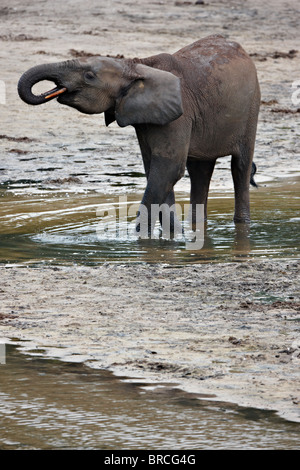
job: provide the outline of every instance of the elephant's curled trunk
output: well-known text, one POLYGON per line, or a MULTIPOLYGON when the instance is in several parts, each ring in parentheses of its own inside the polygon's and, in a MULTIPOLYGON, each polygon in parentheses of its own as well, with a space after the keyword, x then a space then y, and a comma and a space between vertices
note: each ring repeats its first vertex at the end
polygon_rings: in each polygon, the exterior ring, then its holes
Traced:
POLYGON ((52 64, 40 65, 33 67, 24 73, 21 77, 18 84, 18 92, 21 99, 28 104, 34 105, 38 105, 46 102, 56 97, 68 89, 64 87, 60 84, 61 79, 62 63, 58 64, 52 64), (32 87, 37 83, 44 80, 53 81, 57 86, 51 90, 41 94, 35 95, 32 91, 32 87))

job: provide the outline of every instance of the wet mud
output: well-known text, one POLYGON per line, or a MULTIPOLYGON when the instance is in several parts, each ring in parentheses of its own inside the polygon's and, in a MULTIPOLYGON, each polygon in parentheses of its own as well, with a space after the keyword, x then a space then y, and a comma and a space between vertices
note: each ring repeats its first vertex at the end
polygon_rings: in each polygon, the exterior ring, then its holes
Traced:
MULTIPOLYGON (((293 242, 286 253, 272 253, 272 235, 270 231, 270 251, 260 256, 246 256, 243 260, 206 259, 196 263, 169 263, 167 257, 118 262, 104 261, 90 265, 69 259, 67 263, 28 263, 30 256, 22 260, 22 243, 16 247, 20 254, 4 257, 1 253, 0 286, 1 309, 0 332, 3 341, 21 341, 23 351, 44 347, 46 355, 69 361, 81 361, 95 368, 107 368, 119 374, 155 381, 171 381, 187 391, 214 396, 218 400, 275 411, 287 419, 300 422, 299 355, 299 261, 297 236, 292 234, 293 242)), ((261 197, 260 188, 293 184, 299 176, 299 96, 295 82, 299 81, 299 3, 293 0, 268 2, 246 1, 177 2, 173 1, 88 1, 42 2, 11 0, 0 6, 1 34, 0 79, 5 85, 5 98, 1 103, 0 158, 1 216, 4 222, 6 197, 14 197, 18 208, 29 197, 46 199, 59 191, 64 204, 69 197, 113 198, 126 195, 134 200, 138 199, 145 185, 144 171, 136 138, 132 128, 121 129, 114 123, 106 129, 103 116, 86 116, 53 101, 46 106, 29 107, 17 97, 17 81, 24 71, 38 63, 65 60, 80 54, 143 57, 162 52, 173 52, 202 37, 218 33, 237 41, 249 52, 257 67, 262 96, 255 155, 258 188, 252 189, 254 230, 267 217, 270 198, 275 196, 261 197)), ((230 158, 218 160, 212 180, 210 198, 218 194, 232 198, 230 158)), ((13 232, 7 232, 3 221, 2 230, 8 240, 24 229, 25 212, 22 220, 18 218, 13 232)), ((188 198, 189 181, 186 174, 174 189, 188 198)), ((293 214, 288 217, 296 234, 299 217, 294 211, 299 197, 293 192, 293 214)), ((35 234, 43 247, 43 233, 37 224, 35 234)), ((274 239, 278 240, 282 225, 274 228, 274 239)), ((216 213, 211 210, 212 225, 216 213)), ((284 237, 293 233, 289 228, 284 237)))

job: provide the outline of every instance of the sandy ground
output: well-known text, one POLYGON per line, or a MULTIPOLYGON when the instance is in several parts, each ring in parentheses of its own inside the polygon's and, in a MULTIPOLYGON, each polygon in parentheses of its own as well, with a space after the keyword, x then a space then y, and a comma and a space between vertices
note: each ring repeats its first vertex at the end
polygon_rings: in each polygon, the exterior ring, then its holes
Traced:
MULTIPOLYGON (((47 355, 69 360, 86 361, 93 367, 110 368, 118 374, 174 383, 201 396, 276 411, 287 419, 300 421, 299 261, 295 260, 263 260, 244 263, 210 264, 173 268, 163 265, 103 265, 96 267, 1 267, 0 274, 1 321, 0 336, 30 341, 24 349, 44 347, 47 355)), ((104 177, 105 157, 108 150, 117 170, 129 164, 141 169, 138 146, 132 129, 120 129, 114 124, 105 130, 102 117, 83 116, 54 102, 44 107, 32 108, 19 101, 16 91, 17 81, 22 73, 35 64, 67 59, 81 53, 145 57, 160 52, 172 52, 206 35, 220 33, 240 42, 255 59, 262 91, 262 101, 255 158, 259 171, 257 177, 258 182, 299 174, 299 106, 293 83, 299 79, 299 13, 296 0, 264 2, 254 1, 207 1, 202 5, 180 1, 117 1, 75 0, 38 2, 27 0, 3 0, 0 7, 1 85, 5 84, 5 103, 1 100, 0 179, 2 183, 28 178, 33 181, 41 180, 41 173, 37 174, 36 165, 43 166, 45 186, 48 178, 64 178, 74 174, 74 161, 64 159, 64 153, 77 153, 81 146, 94 146, 90 161, 76 162, 76 171, 85 187, 89 187, 93 175, 93 188, 110 190, 104 177), (50 159, 55 169, 47 172, 50 159)), ((226 187, 231 178, 221 164, 211 189, 226 187)))
MULTIPOLYGON (((1 105, 0 156, 0 182, 23 180, 38 181, 47 186, 48 181, 73 177, 79 179, 82 187, 107 192, 111 190, 111 173, 130 171, 143 172, 142 160, 133 128, 119 128, 115 122, 106 129, 103 115, 87 116, 53 101, 46 106, 31 107, 20 101, 16 91, 18 81, 23 72, 36 64, 60 61, 82 54, 121 55, 128 57, 145 57, 162 52, 174 52, 199 38, 218 33, 241 43, 255 61, 261 88, 262 102, 257 135, 255 158, 258 170, 255 180, 259 183, 288 176, 292 177, 300 171, 299 145, 300 131, 300 94, 295 87, 300 78, 299 27, 298 2, 278 0, 262 3, 257 0, 245 1, 208 1, 203 5, 172 0, 151 2, 144 0, 136 2, 127 1, 71 0, 62 1, 2 0, 0 8, 0 60, 1 66, 0 79, 6 88, 6 105, 1 105)), ((218 160, 210 189, 232 189, 229 158, 218 160)), ((189 179, 184 177, 175 187, 189 192, 189 179)), ((49 89, 49 84, 40 84, 42 91, 49 89)))
POLYGON ((104 265, 93 268, 87 267, 1 268, 1 318, 0 333, 6 337, 32 341, 21 344, 25 351, 43 347, 49 356, 74 361, 84 361, 93 367, 108 368, 120 375, 126 375, 150 380, 174 383, 186 390, 218 400, 277 411, 286 418, 300 421, 300 384, 299 369, 300 359, 299 310, 299 261, 252 261, 245 263, 207 264, 177 268, 159 265, 149 266, 104 265))

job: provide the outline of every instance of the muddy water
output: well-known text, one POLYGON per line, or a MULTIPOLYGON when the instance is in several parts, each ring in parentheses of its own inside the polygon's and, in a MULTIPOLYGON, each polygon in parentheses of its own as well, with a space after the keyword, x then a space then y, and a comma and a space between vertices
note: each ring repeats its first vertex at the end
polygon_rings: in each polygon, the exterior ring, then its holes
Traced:
MULTIPOLYGON (((152 390, 147 384, 117 379, 110 373, 91 369, 83 365, 43 359, 42 350, 40 356, 21 355, 13 346, 6 346, 6 364, 0 365, 0 429, 0 449, 58 449, 62 448, 123 449, 297 449, 299 445, 299 425, 280 419, 273 413, 215 403, 202 397, 185 394, 168 384, 162 384, 152 390)), ((204 246, 198 250, 187 250, 185 241, 160 239, 139 241, 129 233, 125 237, 123 229, 132 223, 132 217, 120 219, 122 237, 117 236, 112 229, 103 230, 103 211, 120 207, 120 195, 108 194, 59 188, 34 190, 25 182, 17 186, 4 185, 0 191, 0 262, 6 264, 74 264, 88 264, 126 262, 172 263, 176 265, 214 261, 245 260, 258 257, 278 257, 291 258, 299 256, 299 179, 290 179, 283 184, 270 183, 252 192, 252 223, 250 229, 235 227, 232 221, 234 199, 230 191, 224 193, 212 192, 209 199, 209 218, 206 229, 204 246)), ((128 205, 138 204, 141 193, 126 193, 128 205)), ((178 193, 177 199, 183 204, 188 202, 187 192, 178 193)))
MULTIPOLYGON (((251 192, 252 227, 237 226, 232 222, 234 199, 230 191, 221 194, 214 192, 210 195, 208 221, 204 231, 204 245, 193 249, 193 244, 187 245, 187 240, 181 237, 171 241, 158 236, 151 240, 139 240, 133 234, 134 218, 132 214, 137 208, 142 194, 136 193, 122 195, 106 195, 92 191, 84 191, 80 192, 64 190, 27 191, 23 188, 18 192, 17 188, 0 190, 0 261, 5 263, 16 262, 34 263, 38 262, 53 263, 77 263, 92 264, 102 262, 161 262, 179 264, 213 261, 227 261, 240 260, 258 257, 294 257, 299 255, 299 221, 300 179, 291 179, 281 183, 270 183, 259 187, 251 192), (112 224, 109 215, 114 217, 112 224)), ((177 200, 181 205, 183 214, 188 202, 187 192, 177 193, 177 200)))
POLYGON ((0 411, 0 449, 13 449, 178 449, 298 449, 300 433, 298 424, 279 419, 273 412, 261 411, 216 403, 172 388, 172 384, 162 384, 157 387, 152 387, 148 384, 129 381, 125 378, 116 378, 108 372, 94 370, 83 365, 43 359, 42 355, 31 356, 21 354, 13 345, 6 345, 5 364, 0 365, 1 380, 0 385, 1 406, 0 411))

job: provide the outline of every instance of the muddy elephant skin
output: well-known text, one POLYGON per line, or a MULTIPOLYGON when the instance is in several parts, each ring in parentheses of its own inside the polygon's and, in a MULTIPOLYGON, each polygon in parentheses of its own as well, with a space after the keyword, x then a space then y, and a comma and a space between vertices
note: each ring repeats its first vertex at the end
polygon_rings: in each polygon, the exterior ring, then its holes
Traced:
MULTIPOLYGON (((218 34, 196 41, 173 54, 163 53, 142 59, 120 59, 100 56, 66 61, 58 63, 35 66, 23 74, 18 85, 19 96, 27 103, 34 105, 45 103, 57 98, 60 103, 70 106, 86 114, 105 113, 106 126, 115 120, 122 127, 131 125, 135 128, 142 155, 147 180, 147 184, 142 203, 150 212, 151 204, 175 204, 173 185, 183 176, 186 166, 191 180, 190 200, 195 214, 196 204, 204 204, 206 218, 208 189, 216 160, 221 157, 231 155, 231 168, 235 193, 235 205, 234 222, 250 223, 249 190, 260 100, 260 91, 255 67, 249 56, 239 44, 225 39, 218 34), (40 95, 34 95, 31 90, 34 84, 43 80, 52 80, 56 88, 40 95)), ((154 223, 149 214, 149 232, 154 223)))

